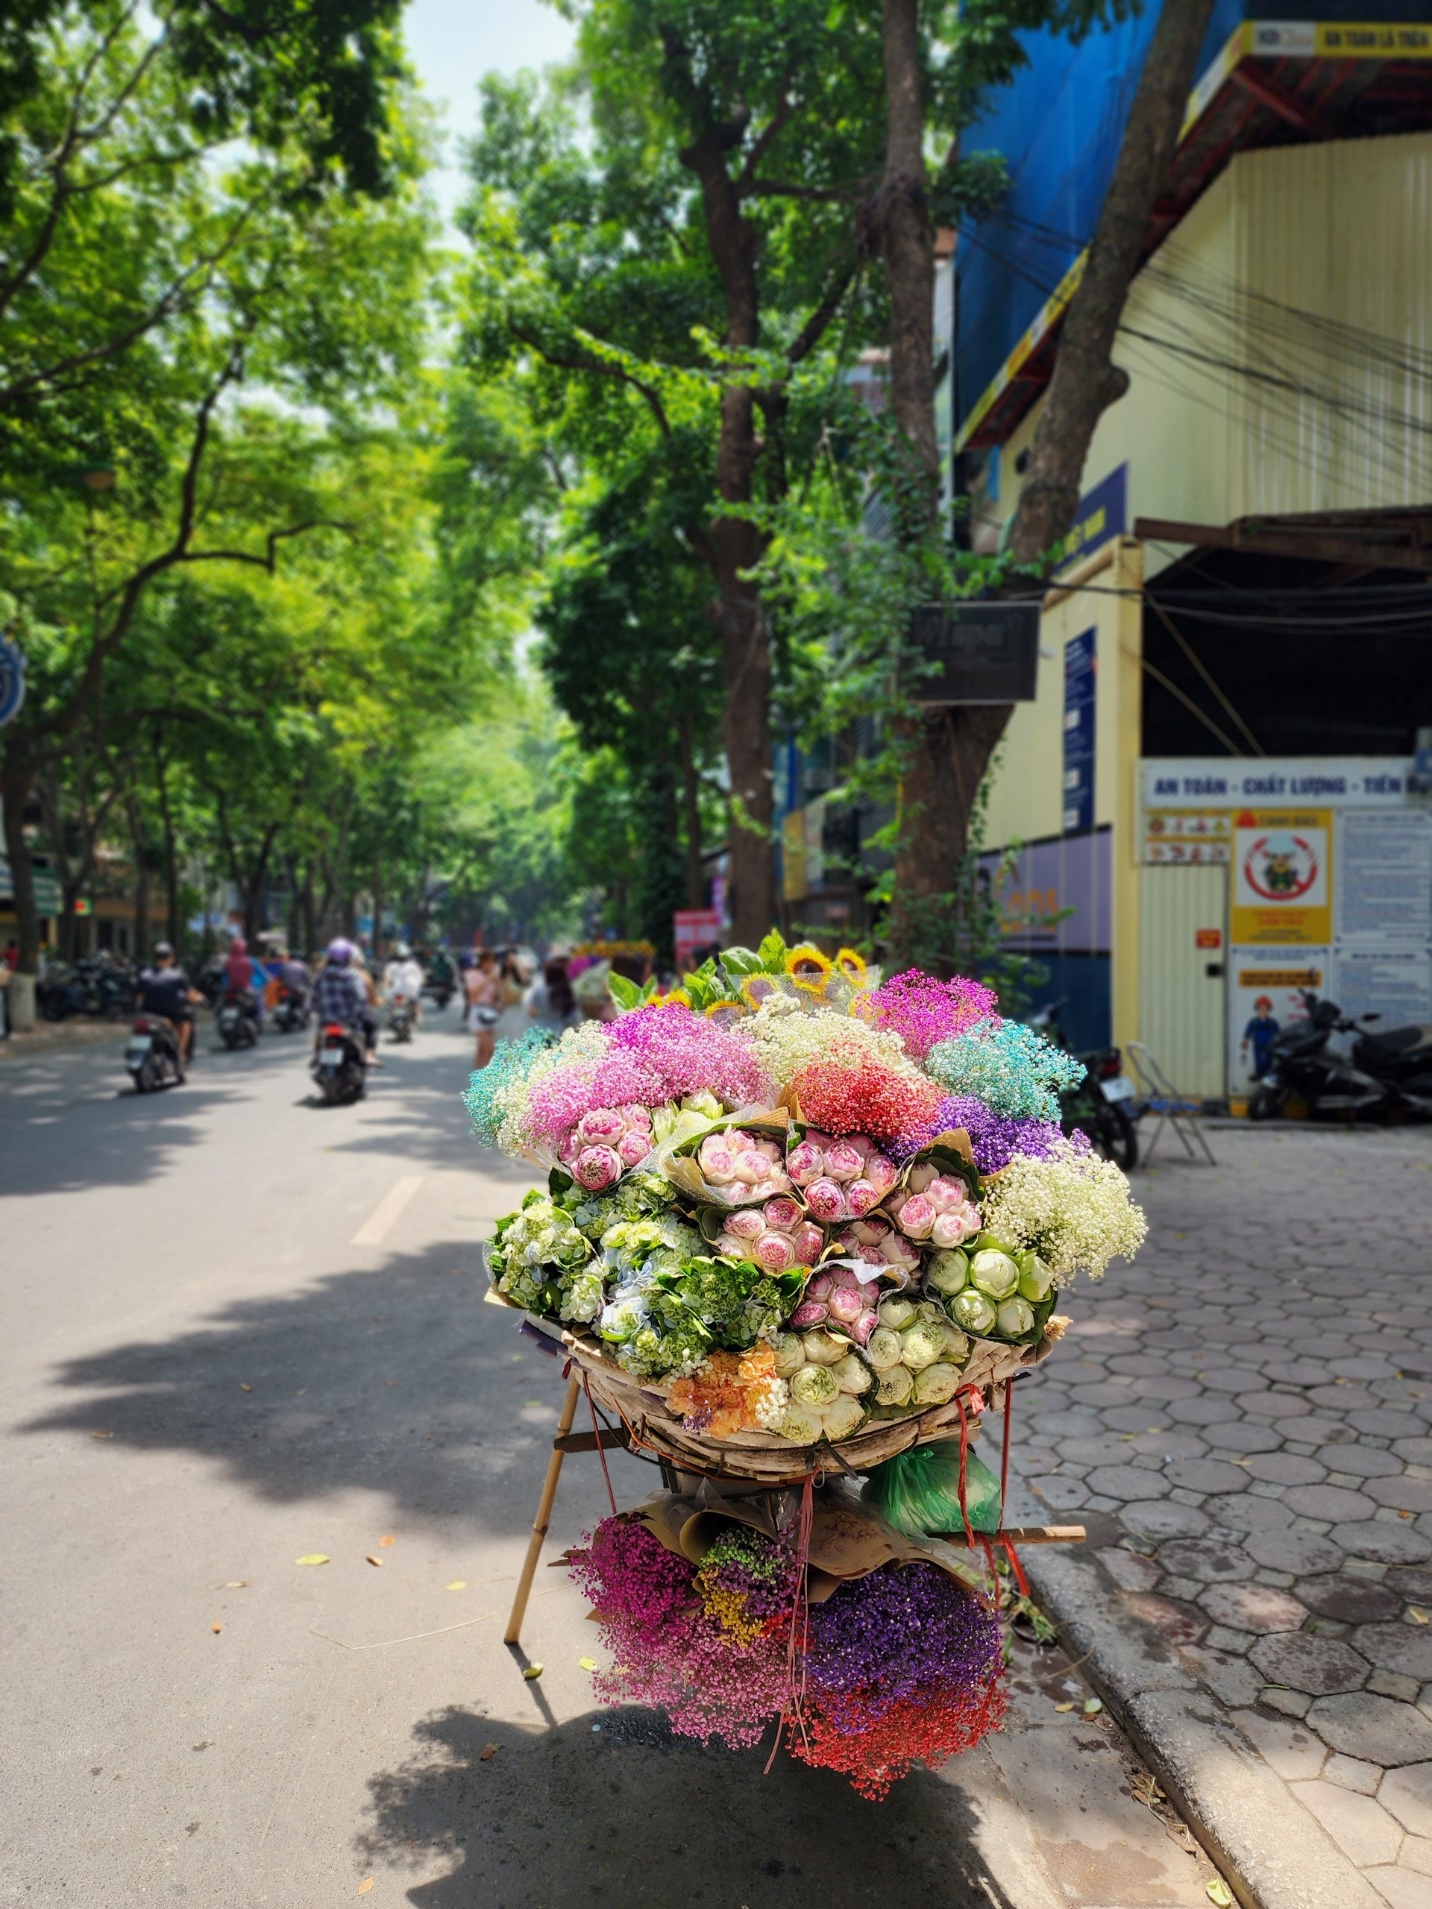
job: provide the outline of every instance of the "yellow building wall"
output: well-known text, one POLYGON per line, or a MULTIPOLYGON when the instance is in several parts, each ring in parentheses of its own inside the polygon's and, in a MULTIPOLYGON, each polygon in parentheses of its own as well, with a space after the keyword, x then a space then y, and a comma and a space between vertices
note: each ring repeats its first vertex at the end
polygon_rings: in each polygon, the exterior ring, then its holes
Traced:
MULTIPOLYGON (((1251 514, 1382 508, 1426 503, 1432 483, 1432 243, 1432 132, 1386 138, 1293 145, 1238 155, 1137 277, 1126 306, 1114 359, 1131 375, 1130 391, 1099 420, 1085 465, 1084 490, 1127 462, 1129 514, 1220 524, 1251 514)), ((1041 408, 1036 406, 1001 450, 1001 511, 1010 515, 1018 500, 1017 458, 1033 439, 1041 408)), ((1162 547, 1147 554, 1151 574, 1174 554, 1162 547)))
POLYGON ((1116 1043, 1139 1037, 1139 864, 1137 860, 1137 761, 1140 743, 1142 550, 1133 539, 1114 539, 1077 566, 1065 585, 1047 595, 1041 620, 1040 655, 1034 701, 1016 705, 991 776, 985 838, 991 848, 1061 835, 1063 811, 1064 650, 1070 640, 1091 628, 1095 630, 1095 827, 1113 827, 1112 946, 1113 1030, 1116 1043))

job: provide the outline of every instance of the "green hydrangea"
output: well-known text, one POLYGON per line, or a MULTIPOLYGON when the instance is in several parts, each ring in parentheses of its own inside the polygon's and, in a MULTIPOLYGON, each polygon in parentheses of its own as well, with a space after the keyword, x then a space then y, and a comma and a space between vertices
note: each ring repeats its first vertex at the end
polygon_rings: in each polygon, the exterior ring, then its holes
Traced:
POLYGON ((500 1223, 487 1261, 498 1289, 524 1308, 549 1316, 560 1315, 566 1295, 566 1277, 581 1271, 594 1259, 592 1246, 575 1227, 569 1214, 553 1200, 536 1192, 529 1194, 521 1209, 500 1223))

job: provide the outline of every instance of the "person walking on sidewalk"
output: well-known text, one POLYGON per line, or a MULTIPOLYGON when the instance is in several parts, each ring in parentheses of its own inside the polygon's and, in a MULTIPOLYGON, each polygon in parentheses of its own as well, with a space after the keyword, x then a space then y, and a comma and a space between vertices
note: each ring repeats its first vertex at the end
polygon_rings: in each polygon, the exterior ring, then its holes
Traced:
POLYGON ((484 948, 479 954, 476 965, 465 970, 464 983, 468 1027, 475 1036, 475 1068, 480 1071, 491 1061, 496 1045, 496 1029, 501 1016, 501 976, 496 951, 484 948))

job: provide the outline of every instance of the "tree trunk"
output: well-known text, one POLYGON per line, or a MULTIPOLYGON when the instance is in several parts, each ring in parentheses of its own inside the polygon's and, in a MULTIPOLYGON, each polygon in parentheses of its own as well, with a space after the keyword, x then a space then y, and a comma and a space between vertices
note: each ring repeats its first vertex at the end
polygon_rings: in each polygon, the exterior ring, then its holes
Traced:
POLYGON ((919 28, 919 0, 884 0, 883 35, 887 120, 886 161, 876 215, 890 303, 890 397, 892 414, 905 443, 908 460, 900 495, 894 501, 903 540, 915 543, 928 535, 936 522, 939 488, 939 457, 934 405, 933 321, 934 281, 934 238, 926 195, 923 80, 919 28))
POLYGON ((699 778, 696 765, 691 720, 688 715, 678 726, 679 764, 681 783, 681 798, 685 839, 686 905, 692 910, 704 908, 706 895, 699 793, 699 778))
POLYGON ((4 752, 2 790, 6 854, 11 874, 18 949, 18 965, 10 996, 11 1025, 19 1031, 27 1031, 34 1026, 34 979, 39 969, 39 921, 35 901, 33 862, 24 833, 24 813, 33 785, 33 767, 13 746, 4 752))
POLYGON ((312 862, 305 862, 303 881, 300 899, 300 913, 302 945, 299 951, 306 960, 316 957, 319 946, 319 931, 315 900, 315 888, 312 862))
POLYGON ((176 841, 168 790, 167 771, 159 736, 156 730, 154 742, 156 782, 164 839, 164 874, 166 897, 166 937, 177 952, 181 946, 181 926, 176 841))
POLYGON ((1022 562, 1037 561, 1066 535, 1077 508, 1085 459, 1099 417, 1128 387, 1128 377, 1109 362, 1128 290, 1138 265, 1150 218, 1174 155, 1199 52, 1211 17, 1213 0, 1164 0, 1080 285, 1066 315, 1011 534, 1012 553, 1022 562))
POLYGON ((126 799, 126 808, 129 822, 135 870, 133 898, 134 922, 132 958, 138 963, 147 960, 149 949, 149 869, 146 857, 145 834, 141 807, 131 792, 126 799))
POLYGON ((381 846, 375 852, 372 904, 372 918, 373 924, 372 945, 375 961, 379 956, 382 944, 382 919, 385 901, 383 856, 381 846))

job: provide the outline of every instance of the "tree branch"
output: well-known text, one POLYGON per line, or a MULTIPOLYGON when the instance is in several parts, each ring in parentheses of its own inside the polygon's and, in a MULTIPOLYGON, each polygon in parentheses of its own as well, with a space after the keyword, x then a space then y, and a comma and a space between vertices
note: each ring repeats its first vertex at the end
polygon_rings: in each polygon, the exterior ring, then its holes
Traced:
POLYGON ((509 315, 507 323, 512 336, 539 354, 545 362, 554 367, 586 373, 624 383, 637 391, 646 402, 664 437, 670 442, 673 435, 669 420, 658 392, 623 366, 575 353, 564 353, 551 350, 537 338, 523 331, 509 315))

